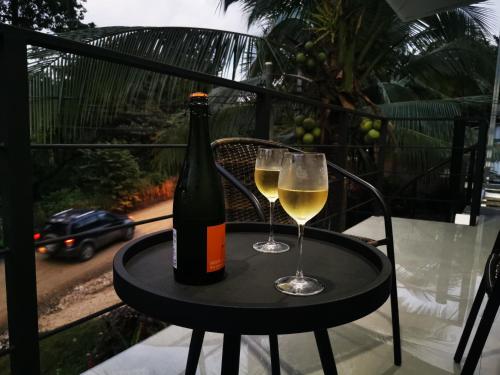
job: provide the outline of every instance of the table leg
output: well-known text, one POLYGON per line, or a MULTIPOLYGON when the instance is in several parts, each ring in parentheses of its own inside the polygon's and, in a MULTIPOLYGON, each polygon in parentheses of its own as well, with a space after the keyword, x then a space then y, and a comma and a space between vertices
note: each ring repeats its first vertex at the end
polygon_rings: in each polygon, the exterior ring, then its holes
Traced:
POLYGON ((241 335, 228 334, 224 334, 223 347, 222 362, 221 375, 231 375, 238 374, 239 370, 240 344, 241 335))
POLYGON ((317 345, 324 374, 327 375, 337 375, 336 366, 332 349, 327 329, 323 329, 314 331, 314 333, 317 345))
POLYGON ((272 375, 280 375, 280 365, 279 352, 278 339, 277 335, 269 335, 270 350, 272 375))
POLYGON ((205 331, 199 330, 193 330, 191 338, 186 368, 185 375, 195 375, 202 347, 205 331))

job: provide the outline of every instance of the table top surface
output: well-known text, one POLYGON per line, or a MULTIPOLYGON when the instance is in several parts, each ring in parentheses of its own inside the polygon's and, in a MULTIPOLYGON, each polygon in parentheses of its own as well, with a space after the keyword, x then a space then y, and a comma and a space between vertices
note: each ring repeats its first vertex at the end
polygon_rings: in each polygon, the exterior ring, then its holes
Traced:
POLYGON ((303 297, 285 295, 274 288, 274 282, 277 278, 294 274, 297 265, 298 253, 296 246, 297 227, 285 225, 275 225, 275 239, 288 243, 292 250, 279 254, 265 254, 254 251, 251 244, 266 238, 269 225, 257 223, 235 223, 227 225, 226 250, 226 278, 222 281, 211 285, 195 286, 180 284, 174 281, 172 266, 172 231, 165 231, 143 237, 125 246, 116 256, 114 262, 114 277, 115 289, 123 301, 140 311, 173 324, 217 332, 236 332, 244 334, 285 333, 301 332, 344 324, 366 315, 378 308, 389 297, 391 270, 390 263, 384 254, 377 249, 347 236, 328 231, 307 228, 304 240, 303 270, 305 275, 317 278, 325 285, 325 290, 318 295, 303 297))

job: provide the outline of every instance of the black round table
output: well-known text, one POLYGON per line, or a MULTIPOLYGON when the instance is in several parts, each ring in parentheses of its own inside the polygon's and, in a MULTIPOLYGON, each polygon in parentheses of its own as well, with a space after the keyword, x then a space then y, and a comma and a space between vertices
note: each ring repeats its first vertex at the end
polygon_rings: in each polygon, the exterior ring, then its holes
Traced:
POLYGON ((228 223, 226 242, 226 278, 222 281, 211 285, 195 286, 180 284, 174 281, 172 266, 172 232, 168 230, 145 236, 128 244, 116 254, 113 266, 115 291, 124 302, 141 312, 169 323, 193 329, 185 374, 195 374, 205 331, 224 333, 222 374, 233 374, 238 373, 240 340, 241 335, 270 335, 272 374, 279 374, 279 359, 277 335, 314 331, 321 361, 325 374, 336 374, 335 364, 327 329, 356 320, 371 313, 383 304, 390 295, 391 266, 387 257, 377 249, 351 237, 329 231, 310 228, 305 229, 303 264, 304 274, 318 278, 326 287, 322 293, 313 296, 301 297, 286 295, 276 290, 273 283, 279 277, 295 274, 298 256, 296 245, 297 230, 295 226, 275 225, 275 237, 290 245, 291 251, 279 254, 267 254, 256 252, 252 247, 253 243, 266 238, 269 225, 261 223, 228 223))

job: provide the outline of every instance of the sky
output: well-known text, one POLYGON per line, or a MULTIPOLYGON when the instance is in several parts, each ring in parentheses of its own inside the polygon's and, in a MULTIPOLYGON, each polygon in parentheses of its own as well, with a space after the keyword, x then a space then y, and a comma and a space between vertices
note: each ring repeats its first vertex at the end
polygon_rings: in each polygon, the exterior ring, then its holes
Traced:
MULTIPOLYGON (((225 13, 218 6, 220 0, 87 0, 85 6, 87 10, 84 22, 94 22, 98 26, 191 26, 203 28, 210 28, 261 35, 262 31, 260 27, 252 27, 247 29, 247 17, 239 4, 232 4, 225 13)), ((500 0, 491 0, 489 6, 495 14, 495 34, 498 35, 500 28, 500 0)))
POLYGON ((258 27, 253 27, 248 31, 247 26, 247 17, 239 4, 232 4, 225 13, 219 6, 219 0, 87 0, 85 7, 87 11, 84 22, 94 22, 98 26, 191 26, 203 28, 221 29, 231 31, 260 35, 262 30, 258 27))

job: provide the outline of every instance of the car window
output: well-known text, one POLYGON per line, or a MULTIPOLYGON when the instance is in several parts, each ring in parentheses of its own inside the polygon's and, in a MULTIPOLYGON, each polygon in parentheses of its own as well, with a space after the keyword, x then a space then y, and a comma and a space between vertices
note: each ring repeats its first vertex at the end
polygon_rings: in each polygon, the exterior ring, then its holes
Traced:
POLYGON ((46 233, 53 233, 59 235, 63 235, 67 234, 67 223, 56 222, 54 223, 50 223, 45 226, 43 230, 46 233))
POLYGON ((72 232, 74 233, 78 233, 94 229, 100 225, 100 224, 96 215, 89 215, 75 222, 72 227, 72 232))
POLYGON ((117 217, 107 212, 100 212, 98 216, 99 216, 99 220, 104 224, 113 223, 117 221, 117 217))

